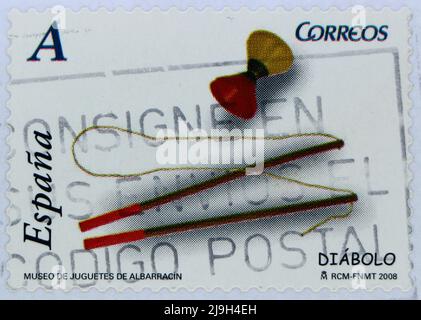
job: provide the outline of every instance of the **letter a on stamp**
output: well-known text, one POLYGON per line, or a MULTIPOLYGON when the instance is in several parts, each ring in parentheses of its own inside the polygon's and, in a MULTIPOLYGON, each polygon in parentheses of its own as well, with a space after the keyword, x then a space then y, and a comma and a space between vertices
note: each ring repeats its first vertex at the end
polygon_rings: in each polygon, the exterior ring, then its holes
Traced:
POLYGON ((354 10, 253 10, 243 9, 168 11, 62 11, 61 20, 48 11, 10 11, 9 83, 10 137, 8 229, 8 284, 13 288, 70 290, 74 288, 121 289, 193 289, 268 288, 373 290, 373 288, 411 290, 408 224, 408 127, 411 102, 409 98, 409 10, 363 10, 356 19, 354 10))

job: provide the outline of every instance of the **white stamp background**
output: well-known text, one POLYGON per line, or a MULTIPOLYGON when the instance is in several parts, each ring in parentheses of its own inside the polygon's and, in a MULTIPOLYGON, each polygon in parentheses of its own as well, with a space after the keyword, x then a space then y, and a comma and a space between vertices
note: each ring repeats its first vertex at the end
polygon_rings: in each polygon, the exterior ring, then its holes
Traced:
MULTIPOLYGON (((115 297, 128 299, 132 298, 141 299, 150 298, 154 299, 171 298, 181 299, 186 298, 196 298, 213 299, 217 298, 246 299, 264 298, 269 299, 302 298, 347 298, 350 294, 354 298, 418 298, 417 289, 421 277, 420 260, 420 255, 417 251, 416 243, 420 243, 420 237, 417 231, 421 219, 417 218, 417 213, 421 207, 421 203, 416 190, 420 190, 416 178, 412 183, 411 188, 413 192, 411 202, 413 213, 411 219, 413 230, 411 241, 414 246, 412 260, 415 264, 413 275, 415 282, 415 289, 408 293, 403 293, 398 290, 386 293, 381 290, 368 293, 360 292, 348 293, 345 289, 335 293, 323 290, 317 293, 310 290, 299 292, 288 290, 282 293, 272 290, 261 292, 254 290, 243 292, 237 289, 230 292, 224 292, 220 290, 209 292, 199 289, 194 292, 183 290, 172 293, 165 289, 157 293, 148 290, 134 294, 131 290, 116 294, 115 290, 102 293, 93 290, 83 293, 78 290, 66 293, 57 292, 53 293, 47 293, 40 290, 32 294, 21 291, 8 291, 5 286, 5 280, 8 276, 3 267, 3 263, 8 257, 2 249, 0 257, 2 265, 0 274, 2 283, 0 287, 0 298, 11 298, 39 298, 75 298, 79 297, 88 298, 117 298, 115 297)), ((419 134, 417 108, 420 98, 419 54, 416 50, 411 57, 413 72, 411 76, 411 80, 414 86, 411 95, 413 101, 411 134, 415 138, 419 134)), ((0 45, 2 47, 1 60, 3 71, 1 75, 1 81, 3 89, 0 93, 0 100, 4 103, 8 98, 8 92, 3 88, 9 77, 4 71, 8 61, 5 51, 8 46, 8 41, 5 36, 9 27, 6 16, 8 10, 13 4, 2 4, 1 13, 5 19, 2 19, 0 27, 2 34, 0 45)), ((7 129, 4 124, 8 116, 8 111, 3 108, 0 114, 1 119, 0 136, 1 140, 0 149, 2 160, 0 166, 2 178, 0 186, 0 190, 2 197, 0 201, 2 212, 7 207, 7 201, 4 196, 7 184, 4 177, 7 167, 6 160, 7 148, 4 137, 8 134, 7 129)), ((403 1, 397 6, 390 1, 365 1, 361 3, 380 9, 385 5, 396 9, 405 4, 411 8, 414 16, 411 25, 414 33, 411 39, 411 47, 416 48, 417 35, 420 31, 421 21, 418 17, 421 5, 416 6, 415 1, 403 1)), ((280 3, 266 1, 258 4, 266 3, 267 8, 281 5, 288 9, 301 6, 307 9, 311 7, 307 2, 306 6, 303 1, 285 2, 280 3)), ((415 139, 412 144, 411 151, 415 159, 412 165, 412 174, 415 178, 418 172, 416 162, 417 157, 421 156, 420 143, 415 139)), ((347 1, 319 1, 312 3, 326 10, 331 4, 343 9, 351 4, 347 1)), ((83 1, 64 1, 60 3, 67 8, 78 9, 83 5, 83 1)), ((238 1, 227 1, 225 4, 235 8, 245 4, 238 1)), ((111 9, 115 7, 111 1, 96 2, 111 9)), ((23 10, 29 9, 30 4, 20 3, 22 4, 12 6, 23 10)), ((43 10, 53 7, 55 3, 49 4, 46 0, 42 7, 37 8, 43 10)), ((134 2, 124 5, 124 1, 120 1, 118 4, 129 10, 133 6, 134 2)), ((172 4, 176 6, 178 2, 160 2, 161 7, 165 8, 172 4)), ((8 241, 3 232, 0 237, 2 246, 8 241)), ((189 2, 184 2, 178 5, 178 8, 188 8, 189 2)), ((1 226, 3 229, 6 223, 4 214, 0 219, 1 226)), ((253 9, 257 4, 249 1, 248 6, 253 9)), ((151 7, 152 1, 142 7, 146 9, 151 7)), ((213 7, 220 8, 223 3, 218 3, 213 7)), ((90 9, 94 10, 99 7, 91 5, 90 9)), ((202 7, 207 3, 203 1, 198 7, 202 7)), ((140 7, 142 2, 138 2, 140 7)))

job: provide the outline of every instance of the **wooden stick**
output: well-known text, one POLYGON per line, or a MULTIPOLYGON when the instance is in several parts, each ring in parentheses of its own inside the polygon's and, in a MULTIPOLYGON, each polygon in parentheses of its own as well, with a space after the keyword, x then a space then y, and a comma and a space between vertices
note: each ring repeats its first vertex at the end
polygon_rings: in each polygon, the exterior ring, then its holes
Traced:
MULTIPOLYGON (((140 203, 134 204, 130 206, 102 214, 97 216, 80 222, 79 225, 81 231, 84 232, 136 214, 140 214, 141 212, 182 198, 230 181, 237 179, 246 175, 246 167, 230 172, 222 176, 212 179, 200 184, 193 185, 169 194, 140 203)), ((308 156, 314 154, 328 151, 334 149, 341 149, 344 145, 343 140, 338 140, 296 151, 277 157, 268 160, 264 163, 264 167, 267 168, 282 164, 308 156)))

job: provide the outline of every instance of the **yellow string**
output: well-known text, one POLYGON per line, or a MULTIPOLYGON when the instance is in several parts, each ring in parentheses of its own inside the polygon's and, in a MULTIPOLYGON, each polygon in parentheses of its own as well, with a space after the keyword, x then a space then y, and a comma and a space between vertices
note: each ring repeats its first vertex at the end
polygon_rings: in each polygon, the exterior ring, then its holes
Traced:
MULTIPOLYGON (((207 171, 233 172, 243 170, 243 168, 227 168, 205 167, 174 167, 158 168, 146 171, 125 174, 113 173, 100 173, 92 172, 81 164, 77 158, 75 150, 75 146, 81 136, 92 130, 105 129, 118 131, 132 134, 153 141, 180 140, 195 140, 200 139, 219 140, 225 138, 221 136, 212 136, 186 137, 178 136, 158 138, 139 132, 133 132, 133 131, 115 126, 109 126, 103 125, 101 126, 94 126, 88 127, 81 131, 73 140, 71 148, 73 160, 80 170, 91 176, 98 177, 118 178, 129 177, 137 177, 160 171, 200 170, 207 171)), ((322 136, 336 140, 340 140, 338 138, 332 135, 323 133, 301 133, 299 134, 295 134, 283 136, 276 136, 254 137, 256 136, 227 137, 228 141, 232 138, 237 139, 241 138, 248 140, 283 140, 295 137, 316 136, 322 136)), ((321 185, 308 183, 267 172, 262 173, 266 175, 277 179, 291 182, 308 187, 338 192, 344 192, 351 195, 355 194, 351 190, 329 187, 321 185)), ((347 217, 353 212, 353 203, 351 202, 349 208, 346 213, 333 215, 326 218, 302 232, 302 236, 306 235, 320 226, 332 220, 347 217)))
POLYGON ((353 202, 349 203, 349 209, 343 214, 338 214, 330 216, 324 219, 318 223, 309 228, 301 233, 301 236, 303 236, 311 232, 322 225, 330 221, 337 219, 344 219, 348 217, 352 213, 354 205, 353 202))

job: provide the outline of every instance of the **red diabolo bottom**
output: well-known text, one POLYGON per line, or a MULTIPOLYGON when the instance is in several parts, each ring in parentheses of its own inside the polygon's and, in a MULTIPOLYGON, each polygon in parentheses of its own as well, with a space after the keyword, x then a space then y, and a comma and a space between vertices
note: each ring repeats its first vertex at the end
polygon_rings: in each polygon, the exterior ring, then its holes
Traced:
POLYGON ((255 82, 243 73, 242 74, 220 77, 216 79, 210 84, 210 88, 213 95, 222 107, 223 106, 230 113, 245 120, 250 119, 255 115, 257 109, 256 96, 256 87, 255 82))

